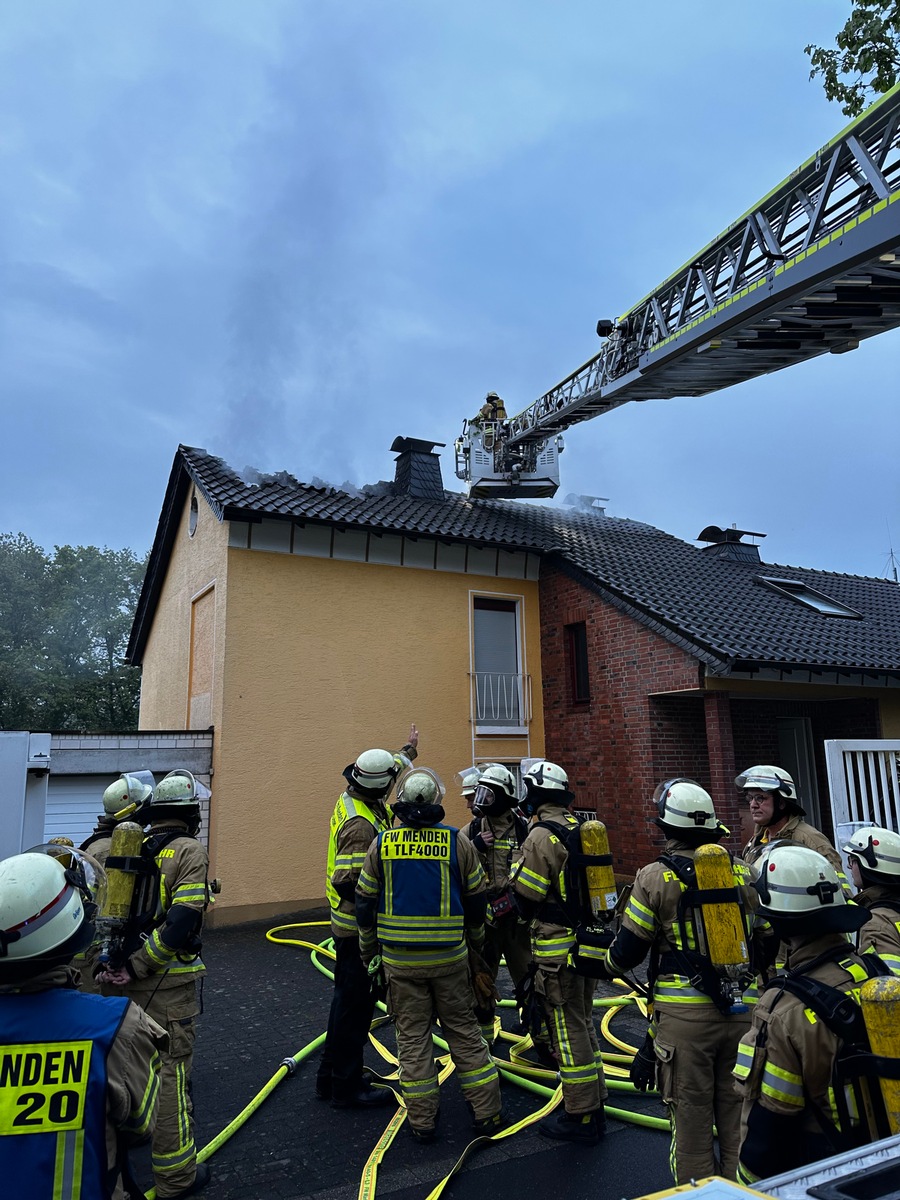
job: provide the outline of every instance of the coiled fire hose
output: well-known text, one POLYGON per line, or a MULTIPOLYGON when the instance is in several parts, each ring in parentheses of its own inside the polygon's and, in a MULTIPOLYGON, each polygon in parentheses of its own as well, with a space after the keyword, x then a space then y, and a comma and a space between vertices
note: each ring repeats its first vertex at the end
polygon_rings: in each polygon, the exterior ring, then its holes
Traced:
MULTIPOLYGON (((531 1038, 502 1030, 498 1017, 495 1028, 501 1039, 510 1043, 509 1059, 493 1056, 502 1077, 539 1098, 543 1103, 536 1112, 492 1135, 477 1137, 468 1144, 452 1169, 428 1195, 427 1200, 436 1200, 472 1152, 480 1146, 507 1138, 542 1119, 560 1103, 562 1094, 555 1072, 526 1060, 523 1053, 532 1047, 531 1038)), ((606 1009, 599 1025, 603 1036, 617 1051, 601 1053, 607 1085, 610 1091, 637 1093, 628 1079, 628 1066, 638 1050, 612 1034, 610 1024, 615 1015, 630 1004, 636 1004, 643 1012, 645 1003, 636 992, 626 992, 621 996, 594 999, 594 1009, 606 1009)), ((324 1043, 326 1036, 323 1032, 291 1056, 282 1060, 274 1074, 257 1094, 197 1155, 197 1162, 205 1162, 231 1138, 253 1115, 283 1079, 296 1073, 301 1064, 324 1043)), ((322 959, 334 961, 331 937, 319 942, 283 935, 288 931, 301 930, 331 925, 327 920, 276 926, 265 934, 268 941, 281 945, 292 945, 308 950, 313 967, 333 981, 333 973, 322 959)), ((406 1109, 398 1089, 396 1093, 398 1106, 363 1169, 358 1200, 374 1200, 378 1167, 406 1117, 406 1109)), ((605 1112, 617 1120, 651 1129, 670 1130, 670 1122, 666 1119, 606 1105, 605 1112)), ((373 1047, 391 1068, 390 1073, 379 1078, 373 1071, 372 1077, 389 1086, 397 1077, 397 1058, 370 1032, 373 1047)), ((440 1054, 437 1058, 439 1084, 443 1083, 454 1070, 446 1042, 437 1034, 432 1037, 440 1054)), ((373 1021, 373 1030, 388 1020, 384 1004, 379 1002, 380 1016, 373 1021)), ((515 1000, 500 1000, 497 1007, 515 1008, 515 1000)), ((155 1200, 155 1189, 147 1193, 148 1200, 155 1200)))

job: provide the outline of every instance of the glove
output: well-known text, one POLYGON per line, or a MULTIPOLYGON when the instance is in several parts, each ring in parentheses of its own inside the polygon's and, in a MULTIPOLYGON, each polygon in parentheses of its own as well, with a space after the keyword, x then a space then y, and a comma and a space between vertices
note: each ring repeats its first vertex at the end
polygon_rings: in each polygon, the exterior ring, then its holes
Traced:
POLYGON ((376 1000, 384 1001, 387 994, 386 980, 381 955, 376 955, 367 963, 367 971, 370 989, 376 1000))
POLYGON ((629 1076, 632 1083, 639 1092, 644 1093, 656 1086, 656 1072, 657 1060, 652 1036, 648 1032, 644 1042, 636 1054, 630 1067, 629 1076))

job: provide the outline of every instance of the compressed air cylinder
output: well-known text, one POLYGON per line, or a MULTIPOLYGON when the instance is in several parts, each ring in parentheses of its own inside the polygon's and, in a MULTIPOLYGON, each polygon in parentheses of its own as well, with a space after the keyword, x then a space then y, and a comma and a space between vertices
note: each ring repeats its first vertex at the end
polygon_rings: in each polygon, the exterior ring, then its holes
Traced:
MULTIPOLYGON (((706 952, 713 966, 732 976, 749 965, 749 951, 740 907, 736 900, 732 903, 716 903, 701 905, 701 917, 706 940, 706 952)), ((726 849, 716 844, 709 844, 698 847, 694 859, 697 887, 701 890, 734 889, 734 876, 730 857, 726 849)))
MULTIPOLYGON (((860 1001, 871 1050, 874 1054, 888 1058, 900 1059, 900 977, 877 977, 863 984, 860 993, 860 1001)), ((880 1078, 879 1082, 891 1135, 900 1132, 900 1080, 880 1078)))
POLYGON ((581 852, 586 855, 604 856, 610 860, 608 864, 597 866, 589 866, 585 868, 587 887, 591 909, 594 916, 601 917, 613 913, 617 899, 617 894, 609 847, 609 841, 606 827, 602 822, 595 820, 586 820, 580 827, 581 852))
MULTIPOLYGON (((108 867, 106 899, 100 913, 100 917, 124 922, 130 914, 135 882, 135 873, 114 867, 108 867)), ((140 857, 142 848, 143 834, 142 827, 133 822, 123 821, 116 826, 112 834, 109 858, 126 857, 140 857)))

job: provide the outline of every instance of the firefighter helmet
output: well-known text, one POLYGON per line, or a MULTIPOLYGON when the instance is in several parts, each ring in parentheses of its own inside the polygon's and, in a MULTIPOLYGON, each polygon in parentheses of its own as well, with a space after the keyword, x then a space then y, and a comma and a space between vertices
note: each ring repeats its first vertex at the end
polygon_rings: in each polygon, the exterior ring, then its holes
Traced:
POLYGON ((761 858, 754 864, 759 873, 753 884, 760 898, 759 913, 773 922, 783 921, 798 927, 802 921, 809 930, 845 932, 857 929, 870 918, 867 910, 857 905, 848 905, 834 867, 822 855, 808 847, 777 840, 769 844, 761 858))
POLYGON ((461 794, 467 798, 473 796, 478 785, 481 770, 476 767, 470 767, 456 773, 460 783, 461 794))
POLYGON ((857 859, 864 879, 896 886, 900 883, 900 835, 886 828, 870 826, 856 830, 842 848, 843 852, 853 858, 857 859))
POLYGON ((692 779, 677 777, 659 784, 655 790, 653 799, 657 810, 657 818, 660 824, 674 829, 703 830, 723 830, 717 819, 712 799, 708 792, 692 779))
POLYGON ((473 813, 478 816, 499 816, 518 804, 518 791, 513 773, 502 764, 492 763, 482 768, 479 774, 473 805, 473 813))
POLYGON ((430 805, 439 805, 444 797, 446 789, 438 774, 429 768, 417 767, 409 770, 401 777, 398 787, 397 804, 430 805))
POLYGON ((352 789, 363 797, 373 799, 383 799, 390 791, 403 765, 403 761, 389 751, 377 748, 364 751, 351 765, 344 769, 343 775, 352 789))
POLYGON ((537 788, 542 790, 568 792, 568 775, 560 766, 546 760, 535 760, 527 768, 523 776, 523 780, 527 788, 537 788))
POLYGON ((156 787, 150 807, 177 807, 198 806, 201 800, 209 796, 209 791, 190 771, 178 769, 168 773, 156 787))
POLYGON ((124 772, 115 782, 107 787, 103 794, 102 803, 106 815, 114 816, 126 810, 123 815, 130 815, 148 801, 154 795, 155 781, 150 771, 124 772))
POLYGON ((33 850, 0 861, 0 982, 13 982, 38 973, 52 966, 65 964, 90 943, 93 935, 93 900, 81 869, 66 866, 56 855, 33 850))

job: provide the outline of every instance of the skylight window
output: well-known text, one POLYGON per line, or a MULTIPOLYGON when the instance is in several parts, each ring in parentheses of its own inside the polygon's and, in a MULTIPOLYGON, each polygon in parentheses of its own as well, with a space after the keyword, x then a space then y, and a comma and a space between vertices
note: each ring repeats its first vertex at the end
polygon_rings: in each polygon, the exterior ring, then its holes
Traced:
POLYGON ((848 618, 862 618, 860 613, 833 599, 806 584, 796 580, 759 576, 759 580, 775 590, 824 615, 848 618))

